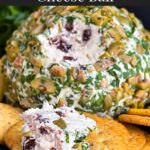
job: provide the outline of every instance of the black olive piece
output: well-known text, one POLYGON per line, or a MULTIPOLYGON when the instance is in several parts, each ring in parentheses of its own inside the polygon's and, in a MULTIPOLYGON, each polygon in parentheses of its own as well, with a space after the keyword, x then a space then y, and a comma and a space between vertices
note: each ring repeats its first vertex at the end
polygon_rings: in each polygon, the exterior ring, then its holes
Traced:
POLYGON ((39 130, 41 134, 48 134, 48 132, 44 127, 40 127, 39 130))
POLYGON ((31 139, 27 139, 24 143, 23 146, 23 150, 31 150, 35 147, 36 143, 34 138, 29 138, 31 139))
POLYGON ((66 60, 75 61, 76 59, 74 57, 70 56, 64 56, 63 59, 66 60))
POLYGON ((73 29, 73 24, 71 23, 66 23, 65 28, 67 31, 71 32, 73 29))
POLYGON ((68 53, 69 49, 71 49, 72 45, 67 44, 64 40, 60 39, 58 43, 57 44, 57 48, 66 53, 68 53))
POLYGON ((92 34, 92 30, 90 29, 85 29, 83 32, 83 41, 87 41, 91 39, 90 38, 92 34))

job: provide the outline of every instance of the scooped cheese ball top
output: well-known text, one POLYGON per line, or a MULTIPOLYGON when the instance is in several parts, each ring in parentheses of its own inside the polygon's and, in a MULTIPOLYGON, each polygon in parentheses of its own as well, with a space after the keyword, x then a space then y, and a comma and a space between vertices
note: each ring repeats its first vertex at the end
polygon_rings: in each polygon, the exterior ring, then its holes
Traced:
POLYGON ((23 113, 22 117, 25 122, 25 123, 22 128, 23 135, 22 140, 22 145, 23 149, 28 150, 26 149, 39 150, 39 149, 46 150, 76 150, 78 149, 77 145, 81 145, 81 147, 89 149, 89 144, 83 140, 88 134, 96 128, 96 122, 93 120, 76 111, 75 110, 74 108, 66 107, 62 107, 54 109, 52 105, 51 107, 48 103, 44 103, 43 108, 30 109, 26 111, 23 113))
POLYGON ((27 108, 41 106, 44 101, 49 101, 50 104, 57 106, 65 105, 70 106, 74 106, 77 108, 95 113, 100 112, 107 112, 112 115, 121 112, 122 108, 135 107, 144 107, 150 92, 148 88, 150 85, 150 59, 149 42, 150 36, 149 32, 145 30, 139 20, 134 15, 129 13, 124 9, 120 9, 110 6, 89 6, 85 7, 73 6, 59 6, 55 7, 45 6, 33 13, 27 20, 26 19, 16 32, 14 32, 6 47, 7 55, 4 64, 4 72, 8 86, 6 89, 5 94, 13 103, 18 103, 23 107, 27 108))

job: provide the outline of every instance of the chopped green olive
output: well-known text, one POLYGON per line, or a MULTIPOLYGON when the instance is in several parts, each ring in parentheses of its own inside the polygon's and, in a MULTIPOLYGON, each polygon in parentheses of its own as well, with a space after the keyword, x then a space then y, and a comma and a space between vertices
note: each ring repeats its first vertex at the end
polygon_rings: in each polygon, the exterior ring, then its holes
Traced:
POLYGON ((53 123, 62 129, 65 129, 67 126, 65 122, 61 117, 60 119, 53 121, 53 123))
POLYGON ((50 93, 54 93, 56 90, 56 88, 53 82, 50 80, 46 78, 38 78, 34 79, 31 83, 31 87, 35 89, 38 89, 44 92, 50 93))
POLYGON ((66 131, 66 143, 69 143, 69 135, 66 131))

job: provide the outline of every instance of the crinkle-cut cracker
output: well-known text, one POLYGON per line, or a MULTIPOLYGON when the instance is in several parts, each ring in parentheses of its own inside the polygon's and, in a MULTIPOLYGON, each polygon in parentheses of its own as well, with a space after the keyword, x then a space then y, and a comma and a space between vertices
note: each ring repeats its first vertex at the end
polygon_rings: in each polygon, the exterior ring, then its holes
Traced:
POLYGON ((142 150, 150 150, 150 134, 145 132, 146 139, 146 143, 142 150))
POLYGON ((87 114, 86 112, 86 116, 91 118, 92 119, 96 120, 97 124, 97 126, 98 130, 96 130, 90 133, 88 137, 87 135, 86 141, 90 143, 91 147, 89 148, 92 150, 97 150, 96 147, 98 148, 98 145, 101 149, 116 150, 127 150, 127 138, 129 135, 128 131, 127 130, 123 125, 112 119, 108 118, 104 118, 96 117, 95 115, 87 114))
POLYGON ((141 116, 135 115, 133 115, 123 114, 118 117, 118 118, 120 122, 125 122, 126 123, 139 125, 148 126, 150 127, 150 117, 141 116))
POLYGON ((101 126, 105 129, 106 128, 110 128, 122 136, 123 136, 124 139, 127 139, 127 136, 129 136, 129 133, 125 126, 123 125, 119 122, 118 121, 111 118, 105 118, 99 117, 95 115, 88 113, 86 113, 84 112, 85 115, 90 118, 95 120, 95 121, 100 123, 98 124, 101 129, 100 125, 103 125, 101 126), (118 130, 119 128, 119 132, 118 130))
POLYGON ((132 125, 126 124, 124 124, 125 126, 128 130, 130 134, 129 138, 128 139, 128 149, 131 150, 142 150, 142 149, 144 146, 146 142, 146 139, 144 131, 143 131, 140 129, 132 125))
POLYGON ((113 118, 103 118, 103 120, 106 126, 107 124, 108 128, 112 129, 113 131, 117 132, 118 135, 123 137, 125 141, 129 135, 129 133, 125 127, 123 126, 125 125, 123 125, 117 121, 112 119, 113 118))
POLYGON ((100 149, 105 150, 105 149, 110 150, 128 150, 127 147, 127 146, 123 138, 117 135, 117 133, 116 133, 110 129, 108 130, 102 130, 101 128, 100 132, 92 132, 87 136, 88 137, 84 140, 90 144, 90 150, 96 150, 100 149))
POLYGON ((1 120, 0 125, 0 144, 4 144, 4 136, 9 127, 11 126, 20 120, 20 111, 17 109, 11 106, 6 104, 0 103, 0 122, 1 120))
POLYGON ((150 109, 140 109, 132 108, 128 110, 128 114, 136 115, 145 116, 150 116, 150 109))
POLYGON ((23 121, 20 121, 10 127, 7 131, 4 137, 5 142, 8 148, 12 149, 13 150, 21 150, 21 136, 22 138, 21 126, 23 125, 23 121))

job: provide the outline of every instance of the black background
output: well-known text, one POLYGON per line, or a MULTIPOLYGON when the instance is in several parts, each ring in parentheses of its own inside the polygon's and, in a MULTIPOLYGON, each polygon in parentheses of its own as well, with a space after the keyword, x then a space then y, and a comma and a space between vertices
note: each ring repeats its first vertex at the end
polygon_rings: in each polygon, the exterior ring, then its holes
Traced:
POLYGON ((125 7, 131 12, 134 12, 136 15, 138 19, 139 17, 140 21, 141 19, 146 29, 150 30, 150 6, 145 7, 147 6, 140 6, 142 7, 138 6, 127 6, 129 7, 125 7))
POLYGON ((19 5, 17 6, 22 5, 58 5, 56 6, 61 5, 108 5, 123 6, 123 5, 128 6, 150 6, 150 0, 81 0, 83 1, 77 0, 0 0, 0 5, 19 5))

